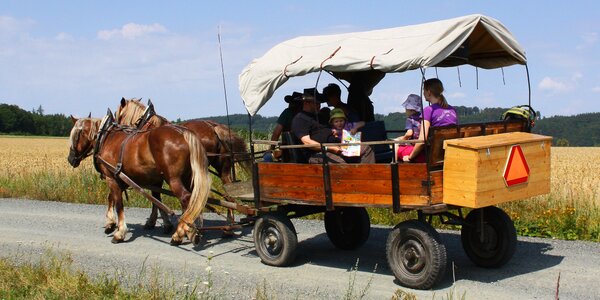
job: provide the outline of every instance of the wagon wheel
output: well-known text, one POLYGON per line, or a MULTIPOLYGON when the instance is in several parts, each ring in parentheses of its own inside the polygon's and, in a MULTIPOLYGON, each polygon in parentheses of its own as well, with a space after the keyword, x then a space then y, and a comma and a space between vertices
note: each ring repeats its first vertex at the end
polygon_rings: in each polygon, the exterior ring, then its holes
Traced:
POLYGON ((296 257, 297 237, 294 227, 290 219, 285 216, 276 214, 268 214, 259 218, 256 222, 254 228, 253 237, 256 250, 263 263, 274 266, 286 266, 292 263, 296 257))
POLYGON ((445 273, 446 263, 446 250, 444 246, 440 241, 439 235, 431 225, 417 220, 408 220, 398 224, 389 234, 386 246, 386 252, 388 263, 395 276, 401 285, 411 288, 422 289, 429 289, 442 278, 445 273))
POLYGON ((332 211, 326 211, 324 221, 327 235, 331 242, 338 248, 345 250, 352 250, 358 248, 367 241, 370 231, 370 222, 368 214, 365 208, 361 207, 340 207, 332 211))
POLYGON ((492 206, 473 210, 465 218, 466 224, 462 226, 461 233, 461 237, 462 245, 468 257, 477 265, 482 267, 491 268, 500 267, 509 261, 512 257, 516 248, 516 231, 513 223, 509 216, 503 211, 496 207, 492 206), (483 221, 480 215, 483 213, 483 221))

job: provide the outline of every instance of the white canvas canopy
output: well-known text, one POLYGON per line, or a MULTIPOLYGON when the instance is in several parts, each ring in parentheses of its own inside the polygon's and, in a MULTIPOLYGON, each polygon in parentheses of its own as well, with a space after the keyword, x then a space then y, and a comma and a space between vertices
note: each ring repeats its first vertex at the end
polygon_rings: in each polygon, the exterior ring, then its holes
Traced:
POLYGON ((251 115, 255 115, 279 87, 285 83, 289 78, 323 70, 332 72, 339 78, 348 79, 358 72, 382 73, 372 82, 373 86, 383 77, 384 73, 397 72, 430 67, 448 67, 467 64, 486 69, 490 69, 526 63, 525 52, 513 36, 498 20, 482 15, 470 15, 457 18, 415 25, 371 31, 331 35, 298 37, 278 44, 261 57, 252 61, 239 76, 239 89, 246 108, 251 115))

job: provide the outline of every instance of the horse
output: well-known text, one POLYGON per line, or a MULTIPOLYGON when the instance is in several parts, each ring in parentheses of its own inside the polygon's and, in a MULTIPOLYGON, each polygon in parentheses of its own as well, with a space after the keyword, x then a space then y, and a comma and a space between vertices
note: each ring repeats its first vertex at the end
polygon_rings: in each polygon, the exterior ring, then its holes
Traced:
POLYGON ((173 193, 180 201, 183 213, 172 236, 171 244, 180 245, 186 235, 191 240, 195 233, 194 221, 198 218, 207 202, 211 184, 205 150, 191 131, 174 125, 163 126, 147 130, 135 130, 117 125, 109 111, 103 120, 88 118, 78 119, 71 117, 74 124, 70 134, 70 149, 67 161, 75 168, 88 156, 93 155, 95 168, 106 180, 109 187, 108 204, 106 215, 105 233, 116 231, 111 242, 116 243, 124 241, 127 230, 124 215, 122 194, 128 188, 119 175, 120 171, 127 175, 135 183, 142 186, 161 187, 163 182, 167 182, 173 193), (115 221, 114 208, 118 216, 118 222, 115 221))
MULTIPOLYGON (((251 163, 246 144, 243 138, 230 130, 227 126, 213 121, 205 120, 192 120, 179 124, 192 131, 200 141, 209 155, 209 163, 215 170, 217 175, 225 185, 232 182, 232 168, 235 162, 239 162, 243 169, 249 174, 251 174, 251 163)), ((123 97, 120 102, 115 114, 116 122, 121 125, 132 126, 142 129, 147 129, 165 125, 170 123, 167 119, 155 113, 150 102, 148 107, 141 103, 141 98, 126 99, 123 97)))
MULTIPOLYGON (((185 122, 180 125, 192 131, 200 141, 209 155, 208 154, 209 163, 215 170, 217 175, 225 185, 232 182, 231 171, 236 161, 238 161, 247 174, 251 174, 251 170, 252 164, 250 160, 245 141, 226 126, 216 122, 205 120, 194 120, 185 122)), ((140 129, 147 129, 165 125, 170 123, 167 119, 155 113, 153 105, 150 101, 147 107, 141 103, 141 98, 126 99, 123 97, 120 102, 115 114, 117 123, 121 125, 130 126, 134 126, 140 129)), ((146 229, 151 229, 156 222, 157 214, 157 209, 154 204, 152 212, 146 224, 146 229)), ((161 210, 161 214, 165 224, 168 224, 164 214, 161 210)), ((229 219, 233 218, 231 210, 228 214, 229 219)), ((155 198, 160 199, 160 193, 155 198)))

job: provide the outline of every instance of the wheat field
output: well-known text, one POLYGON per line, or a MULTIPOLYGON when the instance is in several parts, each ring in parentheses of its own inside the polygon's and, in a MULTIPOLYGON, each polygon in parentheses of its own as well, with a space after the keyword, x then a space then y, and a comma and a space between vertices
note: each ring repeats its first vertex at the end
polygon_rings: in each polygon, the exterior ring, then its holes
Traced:
MULTIPOLYGON (((511 216, 520 234, 534 236, 544 236, 568 239, 583 239, 600 241, 600 176, 596 170, 600 170, 600 148, 566 147, 552 147, 551 190, 550 194, 536 197, 523 201, 517 201, 501 205, 511 216)), ((67 161, 69 142, 67 138, 49 138, 0 136, 0 197, 14 197, 82 203, 104 204, 107 192, 107 188, 94 169, 90 158, 85 159, 79 167, 75 169, 70 166, 67 161)), ((148 207, 150 203, 136 194, 131 192, 129 206, 141 206, 148 207)), ((177 201, 167 198, 167 204, 178 206, 177 201)), ((375 220, 379 223, 395 222, 392 220, 375 220)))

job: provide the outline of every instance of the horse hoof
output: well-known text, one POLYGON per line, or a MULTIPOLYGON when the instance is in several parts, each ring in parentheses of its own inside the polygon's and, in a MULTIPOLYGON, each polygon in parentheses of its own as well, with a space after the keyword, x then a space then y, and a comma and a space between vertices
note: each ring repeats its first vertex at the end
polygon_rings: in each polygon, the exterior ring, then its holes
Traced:
POLYGON ((201 235, 199 234, 195 234, 192 238, 192 242, 194 246, 198 246, 201 242, 201 235))
POLYGON ((112 224, 114 225, 112 225, 105 227, 104 233, 107 234, 109 234, 115 231, 116 229, 116 225, 112 224))
POLYGON ((172 239, 171 238, 170 244, 173 246, 177 246, 181 245, 182 241, 179 240, 179 241, 172 239))
POLYGON ((143 228, 145 229, 143 230, 151 230, 155 228, 155 224, 152 224, 146 223, 143 228))
POLYGON ((113 237, 111 241, 113 244, 117 244, 123 241, 118 239, 117 239, 113 237))

